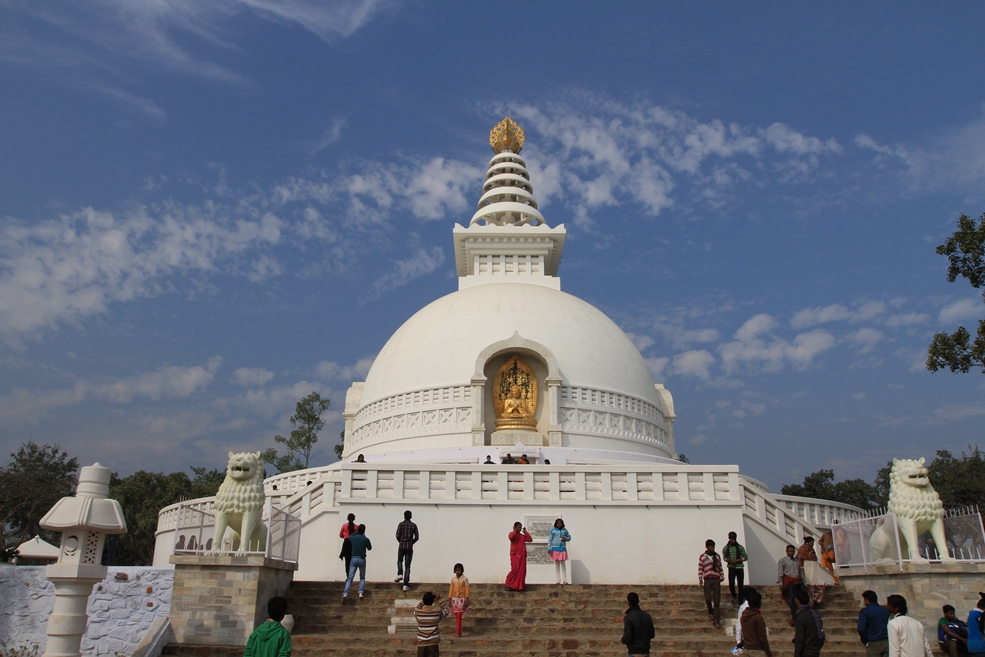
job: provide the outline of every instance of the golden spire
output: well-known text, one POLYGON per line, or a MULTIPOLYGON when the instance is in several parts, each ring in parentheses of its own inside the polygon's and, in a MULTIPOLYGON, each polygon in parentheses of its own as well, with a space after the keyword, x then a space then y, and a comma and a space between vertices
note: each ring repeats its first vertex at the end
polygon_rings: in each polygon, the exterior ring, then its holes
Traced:
POLYGON ((514 121, 507 116, 490 131, 490 144, 494 153, 498 154, 507 150, 518 154, 522 149, 525 138, 523 129, 514 121))

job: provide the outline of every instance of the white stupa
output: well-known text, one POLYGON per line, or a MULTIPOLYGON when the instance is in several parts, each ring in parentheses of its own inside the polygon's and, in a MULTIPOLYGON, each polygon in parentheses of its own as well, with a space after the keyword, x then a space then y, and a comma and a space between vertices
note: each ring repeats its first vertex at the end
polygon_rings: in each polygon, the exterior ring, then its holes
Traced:
MULTIPOLYGON (((728 531, 736 531, 750 553, 749 582, 771 583, 784 546, 858 509, 831 502, 773 496, 763 484, 739 475, 737 465, 692 466, 675 460, 673 397, 655 381, 637 347, 613 321, 592 305, 562 290, 558 274, 565 238, 564 225, 551 228, 540 211, 521 151, 525 134, 514 121, 506 117, 490 134, 493 154, 472 221, 453 230, 459 290, 429 304, 405 322, 380 351, 364 382, 352 383, 345 400, 345 444, 342 462, 268 478, 264 485, 271 502, 301 516, 303 524, 298 579, 340 579, 338 530, 349 512, 365 525, 375 547, 369 559, 369 579, 387 580, 395 576, 395 527, 409 509, 423 536, 415 551, 412 580, 447 581, 453 564, 462 561, 472 582, 501 582, 509 569, 508 533, 516 520, 524 523, 536 538, 528 547, 528 581, 554 581, 543 542, 555 518, 562 516, 572 534, 571 573, 575 583, 695 583, 696 560, 708 537, 724 544, 728 531), (501 464, 508 454, 529 461, 529 465, 501 464)), ((173 506, 161 512, 155 564, 165 565, 174 541, 173 506)))
POLYGON ((507 118, 492 131, 493 151, 477 210, 468 227, 455 226, 454 239, 459 290, 426 306, 397 330, 378 355, 364 383, 354 383, 346 397, 345 459, 361 452, 370 461, 484 459, 492 446, 529 446, 528 458, 555 463, 613 459, 665 463, 674 458, 673 401, 669 391, 655 383, 638 349, 613 321, 593 306, 561 290, 558 271, 565 239, 564 225, 550 228, 540 213, 524 160, 519 156, 524 134, 513 121, 507 118), (503 364, 517 357, 533 371, 538 398, 529 431, 496 431, 494 378, 503 364))

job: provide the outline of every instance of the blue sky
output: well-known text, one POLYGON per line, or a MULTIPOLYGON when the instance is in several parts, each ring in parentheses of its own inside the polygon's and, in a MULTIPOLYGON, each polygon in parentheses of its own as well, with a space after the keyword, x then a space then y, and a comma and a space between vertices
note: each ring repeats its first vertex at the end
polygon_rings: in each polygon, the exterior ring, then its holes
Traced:
POLYGON ((525 154, 546 221, 569 230, 561 272, 563 289, 599 306, 631 334, 656 375, 676 396, 678 450, 697 463, 730 463, 776 487, 822 467, 869 480, 890 457, 916 457, 984 442, 985 376, 925 372, 925 349, 935 331, 971 325, 985 312, 981 297, 966 282, 946 283, 946 260, 934 252, 964 214, 985 212, 985 60, 979 44, 985 6, 975 3, 617 3, 464 3, 274 0, 35 2, 0 3, 0 454, 28 440, 58 443, 85 462, 99 461, 121 472, 224 465, 226 451, 270 447, 274 433, 287 433, 295 400, 315 389, 334 402, 313 462, 329 463, 348 384, 361 379, 390 334, 418 308, 456 288, 450 229, 471 217, 489 156, 488 131, 508 109, 528 133, 525 154))

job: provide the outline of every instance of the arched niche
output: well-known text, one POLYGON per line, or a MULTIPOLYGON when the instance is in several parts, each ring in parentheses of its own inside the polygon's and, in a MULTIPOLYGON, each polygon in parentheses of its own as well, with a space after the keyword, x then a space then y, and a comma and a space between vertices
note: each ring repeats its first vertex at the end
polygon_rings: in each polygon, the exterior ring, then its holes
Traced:
POLYGON ((492 406, 491 382, 499 368, 511 355, 518 355, 531 367, 541 387, 541 398, 535 415, 538 425, 538 431, 546 437, 548 445, 561 446, 561 438, 558 407, 558 389, 562 381, 555 355, 544 345, 522 337, 517 331, 510 338, 490 344, 476 358, 474 373, 471 380, 473 405, 473 445, 488 445, 495 423, 495 413, 492 406))

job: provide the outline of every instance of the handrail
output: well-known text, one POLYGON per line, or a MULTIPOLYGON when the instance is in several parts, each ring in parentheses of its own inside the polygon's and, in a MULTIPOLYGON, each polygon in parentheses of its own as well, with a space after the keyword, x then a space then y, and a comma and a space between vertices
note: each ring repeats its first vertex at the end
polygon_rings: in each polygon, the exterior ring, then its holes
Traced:
POLYGON ((771 530, 785 541, 795 545, 800 543, 805 535, 815 535, 819 533, 816 526, 806 520, 785 507, 775 496, 754 483, 740 478, 740 483, 743 493, 743 509, 744 515, 756 521, 763 526, 771 530))

